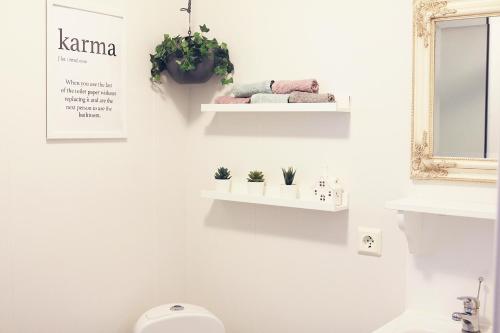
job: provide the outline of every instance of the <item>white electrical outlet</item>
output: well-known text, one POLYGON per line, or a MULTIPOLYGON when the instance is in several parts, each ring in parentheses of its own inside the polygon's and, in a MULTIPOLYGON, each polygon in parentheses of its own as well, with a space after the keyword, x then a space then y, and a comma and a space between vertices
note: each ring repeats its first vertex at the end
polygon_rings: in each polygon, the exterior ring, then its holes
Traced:
POLYGON ((382 230, 378 229, 359 227, 358 230, 358 252, 359 254, 375 256, 381 256, 382 244, 382 240, 381 231, 382 230))

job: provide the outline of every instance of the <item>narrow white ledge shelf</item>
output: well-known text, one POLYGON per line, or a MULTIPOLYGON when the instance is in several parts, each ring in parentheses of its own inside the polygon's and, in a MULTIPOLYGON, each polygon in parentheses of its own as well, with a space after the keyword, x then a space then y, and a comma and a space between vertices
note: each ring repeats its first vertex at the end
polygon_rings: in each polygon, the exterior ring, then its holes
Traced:
POLYGON ((495 221, 497 207, 493 204, 485 204, 454 201, 430 200, 411 198, 406 198, 397 200, 386 202, 386 208, 397 211, 398 212, 397 219, 399 228, 405 233, 408 243, 408 249, 411 254, 421 254, 428 250, 428 246, 424 244, 426 237, 424 234, 424 215, 428 214, 459 217, 477 219, 481 221, 495 221))
POLYGON ((223 193, 215 191, 202 191, 201 195, 203 198, 226 201, 243 203, 264 205, 294 208, 330 212, 336 212, 343 211, 348 209, 347 195, 345 192, 343 201, 346 204, 342 206, 336 206, 324 203, 311 201, 306 201, 298 199, 294 200, 271 197, 263 196, 255 196, 243 194, 229 193, 223 193))
POLYGON ((421 213, 472 218, 483 219, 488 219, 492 220, 496 219, 496 205, 492 204, 468 203, 466 202, 450 201, 425 200, 412 198, 406 198, 397 200, 386 202, 386 208, 402 212, 406 212, 421 213))
POLYGON ((337 112, 340 113, 350 113, 350 106, 341 107, 335 103, 259 103, 257 104, 201 104, 201 112, 275 112, 310 112, 333 113, 337 112))

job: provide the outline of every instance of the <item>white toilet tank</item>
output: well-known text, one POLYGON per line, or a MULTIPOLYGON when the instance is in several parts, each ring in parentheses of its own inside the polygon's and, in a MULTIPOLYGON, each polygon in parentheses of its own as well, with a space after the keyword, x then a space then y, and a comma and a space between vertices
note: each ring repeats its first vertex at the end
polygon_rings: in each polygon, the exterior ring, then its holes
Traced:
POLYGON ((225 328, 220 320, 207 310, 199 306, 188 304, 166 304, 152 309, 143 314, 137 322, 135 328, 134 333, 225 333, 225 328))

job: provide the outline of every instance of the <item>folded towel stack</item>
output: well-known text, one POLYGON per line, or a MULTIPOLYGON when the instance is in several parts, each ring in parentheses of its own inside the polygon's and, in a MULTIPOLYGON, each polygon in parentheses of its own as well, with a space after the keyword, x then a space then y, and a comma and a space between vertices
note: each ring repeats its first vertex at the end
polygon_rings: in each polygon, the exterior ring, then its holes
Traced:
POLYGON ((335 98, 333 94, 319 94, 319 85, 316 79, 307 79, 303 80, 298 80, 276 81, 270 80, 249 84, 234 85, 232 92, 233 96, 222 96, 216 98, 215 103, 220 104, 234 104, 257 103, 335 103, 335 98))

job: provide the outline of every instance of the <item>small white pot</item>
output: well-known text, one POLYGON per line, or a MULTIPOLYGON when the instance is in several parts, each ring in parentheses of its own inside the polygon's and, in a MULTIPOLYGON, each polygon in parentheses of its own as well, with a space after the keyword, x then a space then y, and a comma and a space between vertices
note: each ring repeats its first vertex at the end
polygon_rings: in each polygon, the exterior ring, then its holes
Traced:
POLYGON ((215 190, 218 192, 224 193, 228 193, 231 192, 231 179, 215 179, 215 190))
POLYGON ((298 186, 294 184, 290 185, 281 184, 280 190, 281 198, 286 199, 297 199, 298 197, 298 186))
POLYGON ((248 193, 249 195, 258 196, 263 196, 264 194, 265 183, 263 182, 248 182, 247 185, 248 193))

